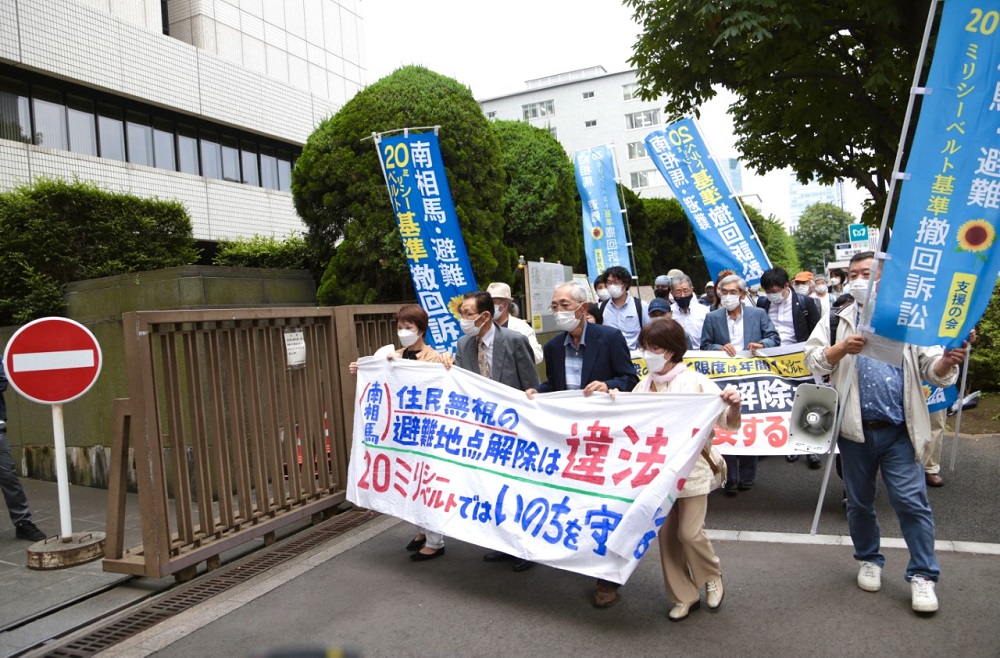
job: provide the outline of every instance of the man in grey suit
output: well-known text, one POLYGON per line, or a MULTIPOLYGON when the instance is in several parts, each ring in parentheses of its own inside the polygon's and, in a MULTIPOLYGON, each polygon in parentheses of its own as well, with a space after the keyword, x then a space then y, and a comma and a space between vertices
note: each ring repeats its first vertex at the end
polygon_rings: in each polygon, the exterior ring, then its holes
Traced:
MULTIPOLYGON (((512 330, 502 328, 493 321, 494 303, 489 292, 477 291, 465 294, 460 309, 461 318, 460 322, 464 335, 457 343, 454 364, 461 368, 473 372, 522 391, 538 388, 540 379, 535 368, 533 352, 526 337, 512 330)), ((495 562, 513 558, 512 570, 523 571, 533 566, 530 561, 511 556, 500 551, 491 551, 484 556, 484 561, 495 562)))
MULTIPOLYGON (((746 292, 746 282, 738 275, 730 275, 719 281, 718 292, 721 308, 708 314, 704 322, 701 339, 701 350, 721 350, 732 356, 741 351, 780 346, 781 340, 766 311, 760 308, 747 306, 741 302, 746 292)), ((728 473, 725 489, 726 495, 735 495, 742 490, 749 490, 755 482, 758 456, 726 456, 726 460, 728 473)))

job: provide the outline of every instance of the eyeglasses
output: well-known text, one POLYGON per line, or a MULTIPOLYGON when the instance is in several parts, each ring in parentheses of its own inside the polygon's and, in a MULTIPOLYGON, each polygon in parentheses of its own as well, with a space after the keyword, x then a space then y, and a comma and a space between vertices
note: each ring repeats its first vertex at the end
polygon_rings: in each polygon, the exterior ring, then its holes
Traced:
POLYGON ((574 311, 580 308, 582 304, 563 301, 558 304, 554 303, 550 305, 549 309, 551 313, 555 313, 561 311, 574 311))

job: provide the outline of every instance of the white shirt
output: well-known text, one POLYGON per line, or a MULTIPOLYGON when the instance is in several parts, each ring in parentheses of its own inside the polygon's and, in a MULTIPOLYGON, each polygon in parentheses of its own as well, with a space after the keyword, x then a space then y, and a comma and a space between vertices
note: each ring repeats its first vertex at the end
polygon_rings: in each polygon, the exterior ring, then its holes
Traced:
MULTIPOLYGON (((624 304, 620 307, 612 299, 604 306, 603 313, 604 325, 618 329, 623 335, 630 350, 636 349, 640 330, 640 320, 636 313, 636 305, 635 298, 630 295, 626 294, 624 304)), ((648 324, 649 318, 647 309, 648 305, 645 301, 640 301, 640 306, 642 313, 642 325, 648 324)))
POLYGON ((831 297, 828 291, 828 293, 822 296, 815 293, 811 294, 809 298, 815 299, 821 310, 821 318, 828 317, 831 306, 831 297))
POLYGON ((730 339, 730 343, 739 351, 745 350, 743 326, 744 322, 744 313, 741 306, 739 306, 740 312, 738 316, 734 320, 727 311, 726 318, 730 339))
POLYGON ((788 345, 796 343, 796 339, 792 311, 793 303, 791 297, 791 292, 789 296, 780 304, 771 303, 768 309, 768 314, 773 324, 779 335, 782 345, 788 345))
POLYGON ((525 320, 509 315, 508 316, 506 328, 511 330, 526 337, 532 350, 536 364, 541 363, 543 359, 543 350, 537 339, 535 332, 531 326, 525 320))
POLYGON ((705 318, 709 312, 709 308, 699 303, 692 296, 692 301, 689 305, 688 312, 682 311, 675 301, 672 305, 672 318, 682 326, 687 334, 696 346, 700 346, 701 342, 702 330, 705 318))

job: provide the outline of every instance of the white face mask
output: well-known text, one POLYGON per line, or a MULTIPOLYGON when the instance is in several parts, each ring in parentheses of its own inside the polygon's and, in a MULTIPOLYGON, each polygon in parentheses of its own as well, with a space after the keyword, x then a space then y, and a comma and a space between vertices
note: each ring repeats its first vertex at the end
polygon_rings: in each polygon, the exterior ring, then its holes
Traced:
POLYGON ((728 311, 732 311, 740 305, 740 295, 729 295, 723 294, 720 298, 720 302, 722 306, 728 311))
POLYGON ((610 293, 605 287, 597 291, 597 295, 600 301, 608 301, 611 297, 610 293))
POLYGON ((822 295, 828 292, 828 286, 822 284, 815 286, 815 292, 822 295))
POLYGON ((784 295, 782 291, 774 293, 767 293, 766 297, 771 303, 776 305, 780 304, 785 300, 784 295))
POLYGON ((576 315, 576 311, 560 311, 553 314, 557 325, 562 331, 571 331, 577 327, 580 323, 580 319, 576 315))
POLYGON ((494 307, 494 317, 500 317, 502 314, 502 308, 504 308, 500 305, 495 304, 494 307))
POLYGON ((809 292, 809 288, 808 284, 800 284, 794 286, 795 292, 801 295, 807 295, 809 292))
POLYGON ((460 325, 462 330, 465 335, 469 336, 476 335, 479 331, 480 328, 475 325, 477 319, 464 319, 464 318, 460 320, 460 325))
POLYGON ((406 349, 416 343, 419 338, 419 334, 415 331, 407 329, 401 329, 397 331, 397 335, 402 346, 406 349))
POLYGON ((643 350, 643 358, 647 366, 648 372, 651 375, 660 374, 664 369, 668 361, 667 354, 656 354, 650 351, 643 350))
POLYGON ((868 298, 868 292, 869 280, 859 278, 851 282, 849 292, 859 305, 864 305, 868 298))
POLYGON ((623 286, 617 285, 609 285, 605 288, 608 292, 611 299, 615 299, 619 298, 623 294, 624 290, 623 286))
POLYGON ((829 283, 833 286, 840 284, 840 280, 837 278, 832 278, 829 283))

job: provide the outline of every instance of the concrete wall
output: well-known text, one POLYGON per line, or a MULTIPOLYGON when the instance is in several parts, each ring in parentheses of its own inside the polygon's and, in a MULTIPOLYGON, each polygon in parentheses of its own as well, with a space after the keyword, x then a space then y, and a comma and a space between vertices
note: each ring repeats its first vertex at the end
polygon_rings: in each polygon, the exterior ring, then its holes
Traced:
MULTIPOLYGON (((65 429, 71 483, 106 488, 111 443, 114 399, 129 397, 124 355, 121 313, 143 310, 267 307, 282 306, 315 306, 315 284, 309 272, 294 270, 272 270, 191 265, 149 272, 109 277, 74 283, 66 287, 67 316, 84 324, 97 338, 103 354, 102 371, 95 386, 80 398, 64 405, 65 429)), ((15 460, 20 463, 22 476, 55 481, 51 408, 25 399, 11 389, 5 393, 8 414, 8 434, 15 460)), ((4 345, 19 327, 1 327, 0 345, 4 345)))

